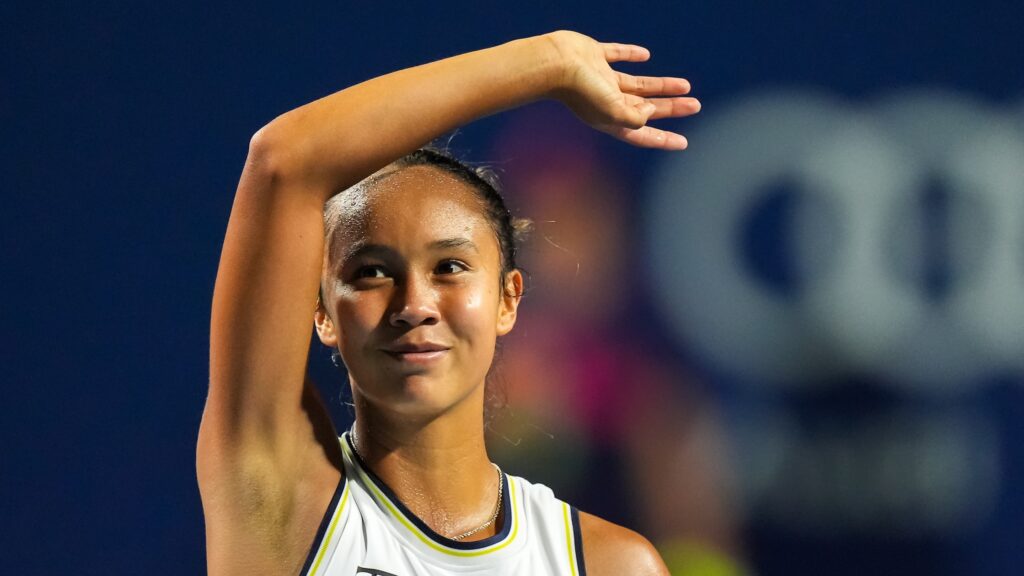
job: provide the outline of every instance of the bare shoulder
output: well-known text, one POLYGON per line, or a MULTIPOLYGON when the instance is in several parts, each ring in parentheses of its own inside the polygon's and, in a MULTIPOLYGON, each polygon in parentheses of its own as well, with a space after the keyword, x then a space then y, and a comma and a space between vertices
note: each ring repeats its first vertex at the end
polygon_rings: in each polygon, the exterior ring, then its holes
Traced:
POLYGON ((322 521, 343 484, 343 469, 340 445, 327 413, 311 381, 306 378, 302 409, 306 414, 304 426, 295 426, 281 446, 293 448, 283 455, 260 443, 235 441, 230 435, 221 433, 223 426, 211 425, 201 430, 197 447, 196 470, 206 526, 207 570, 210 575, 297 573, 308 555, 322 521))
POLYGON ((671 576, 658 552, 646 538, 633 531, 590 514, 580 512, 579 517, 582 536, 585 565, 588 576, 598 576, 628 574, 643 576, 671 576))

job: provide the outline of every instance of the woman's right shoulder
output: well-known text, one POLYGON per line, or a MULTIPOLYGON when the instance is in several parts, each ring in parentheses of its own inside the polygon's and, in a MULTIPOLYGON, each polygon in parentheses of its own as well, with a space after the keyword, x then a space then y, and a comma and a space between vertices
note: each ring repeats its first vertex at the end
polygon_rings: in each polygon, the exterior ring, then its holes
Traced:
POLYGON ((340 446, 337 436, 330 438, 310 430, 310 438, 294 439, 292 453, 283 459, 274 448, 252 443, 237 443, 213 434, 200 434, 196 464, 198 481, 206 524, 208 568, 211 574, 229 574, 258 567, 257 574, 267 567, 275 569, 275 573, 296 573, 304 561, 324 516, 344 478, 340 446))
POLYGON ((599 576, 625 574, 633 574, 643 576, 671 576, 660 555, 648 539, 633 531, 602 519, 591 514, 580 512, 579 519, 586 569, 588 576, 599 576))

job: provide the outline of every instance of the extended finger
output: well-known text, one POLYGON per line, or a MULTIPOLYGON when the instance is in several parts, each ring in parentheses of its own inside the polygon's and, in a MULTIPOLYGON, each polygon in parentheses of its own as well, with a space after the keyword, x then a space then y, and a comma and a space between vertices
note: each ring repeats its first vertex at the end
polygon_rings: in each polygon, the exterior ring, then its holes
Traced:
POLYGON ((635 76, 616 71, 619 88, 624 92, 641 96, 659 96, 688 94, 691 87, 689 82, 684 78, 666 77, 635 76))
POLYGON ((696 98, 688 97, 676 97, 672 98, 661 98, 647 99, 646 101, 654 105, 655 110, 648 120, 654 120, 672 117, 683 117, 693 115, 700 111, 701 107, 701 103, 696 98))
POLYGON ((670 150, 684 150, 688 144, 687 139, 680 134, 662 130, 649 126, 645 126, 638 129, 616 128, 611 131, 612 135, 630 144, 640 147, 670 150))
POLYGON ((650 59, 650 53, 648 49, 637 45, 614 43, 602 43, 603 48, 606 61, 610 63, 615 62, 641 62, 650 59))

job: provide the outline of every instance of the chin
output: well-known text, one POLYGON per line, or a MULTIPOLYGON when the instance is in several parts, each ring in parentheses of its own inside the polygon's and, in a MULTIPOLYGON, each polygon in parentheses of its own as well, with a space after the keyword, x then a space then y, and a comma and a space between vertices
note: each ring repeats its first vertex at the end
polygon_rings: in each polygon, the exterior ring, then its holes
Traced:
POLYGON ((404 418, 425 419, 432 419, 442 415, 469 399, 476 390, 475 386, 453 388, 451 376, 445 378, 429 374, 405 374, 398 377, 387 378, 387 382, 378 382, 373 386, 360 387, 360 393, 375 409, 399 415, 404 418))

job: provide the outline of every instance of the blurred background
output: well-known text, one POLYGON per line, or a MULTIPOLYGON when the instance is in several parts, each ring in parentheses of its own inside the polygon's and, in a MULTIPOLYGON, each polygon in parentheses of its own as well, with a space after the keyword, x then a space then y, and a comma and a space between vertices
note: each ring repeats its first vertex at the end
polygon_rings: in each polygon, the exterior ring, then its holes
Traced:
MULTIPOLYGON (((192 574, 205 572, 202 512, 194 475, 194 445, 207 384, 209 306, 223 232, 250 135, 281 112, 381 73, 561 27, 650 47, 654 60, 624 71, 688 77, 705 106, 700 116, 667 124, 689 135, 692 149, 679 155, 637 150, 590 131, 557 106, 543 102, 466 126, 447 142, 459 156, 498 170, 516 215, 532 218, 536 228, 521 257, 530 279, 519 325, 504 341, 490 384, 499 404, 488 427, 492 454, 509 471, 547 484, 578 507, 638 530, 657 543, 675 575, 999 575, 1024 573, 1024 16, 1017 2, 688 2, 217 3, 213 2, 6 2, 0 7, 0 157, 3 313, 0 571, 9 574, 192 574)), ((311 347, 310 366, 341 430, 350 420, 342 378, 318 343, 311 347)))

